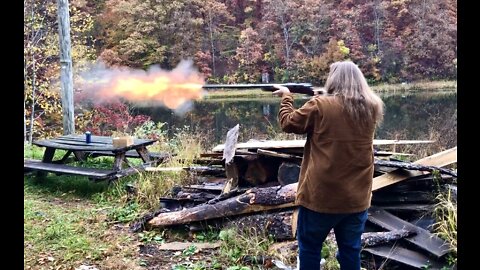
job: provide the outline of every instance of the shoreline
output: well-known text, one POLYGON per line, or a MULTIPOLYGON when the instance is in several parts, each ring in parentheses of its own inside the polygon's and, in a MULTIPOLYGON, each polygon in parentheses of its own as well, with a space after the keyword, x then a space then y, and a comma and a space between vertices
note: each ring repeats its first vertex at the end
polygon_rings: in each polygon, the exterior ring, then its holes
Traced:
MULTIPOLYGON (((374 92, 383 94, 387 93, 392 94, 409 92, 438 91, 457 91, 457 82, 455 79, 450 81, 424 81, 408 82, 393 84, 382 83, 370 86, 374 92)), ((237 97, 241 98, 270 97, 272 96, 272 92, 258 89, 238 90, 205 90, 204 99, 213 99, 237 97)), ((324 87, 314 87, 315 90, 322 90, 324 87)))

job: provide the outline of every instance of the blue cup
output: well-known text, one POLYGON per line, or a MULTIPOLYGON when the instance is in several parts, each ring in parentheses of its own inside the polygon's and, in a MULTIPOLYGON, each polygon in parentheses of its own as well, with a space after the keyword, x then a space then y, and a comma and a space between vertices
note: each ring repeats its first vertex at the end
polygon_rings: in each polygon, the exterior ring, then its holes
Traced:
POLYGON ((91 132, 87 131, 86 133, 85 131, 86 140, 87 145, 89 143, 91 143, 91 132))

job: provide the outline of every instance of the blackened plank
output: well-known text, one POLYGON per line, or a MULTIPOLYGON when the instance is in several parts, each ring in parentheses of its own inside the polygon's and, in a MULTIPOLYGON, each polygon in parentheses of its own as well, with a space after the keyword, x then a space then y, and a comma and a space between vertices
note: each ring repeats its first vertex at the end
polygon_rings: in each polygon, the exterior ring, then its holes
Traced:
POLYGON ((370 253, 374 255, 380 256, 389 260, 393 260, 416 268, 423 269, 442 269, 442 264, 418 252, 410 250, 400 246, 396 245, 391 245, 389 244, 380 246, 365 248, 362 250, 370 253))
POLYGON ((431 192, 414 190, 410 191, 387 191, 379 190, 381 191, 374 192, 372 196, 372 204, 389 204, 410 203, 430 203, 434 201, 434 196, 431 192))
POLYGON ((385 210, 404 211, 416 211, 421 212, 426 211, 430 211, 434 209, 434 204, 396 204, 392 205, 376 206, 378 207, 385 210))
POLYGON ((449 252, 451 248, 449 244, 445 241, 433 234, 426 230, 412 224, 397 217, 382 209, 375 207, 371 207, 368 212, 368 220, 373 223, 385 229, 390 230, 395 230, 404 229, 415 233, 415 235, 404 239, 431 253, 438 257, 442 256, 449 252))

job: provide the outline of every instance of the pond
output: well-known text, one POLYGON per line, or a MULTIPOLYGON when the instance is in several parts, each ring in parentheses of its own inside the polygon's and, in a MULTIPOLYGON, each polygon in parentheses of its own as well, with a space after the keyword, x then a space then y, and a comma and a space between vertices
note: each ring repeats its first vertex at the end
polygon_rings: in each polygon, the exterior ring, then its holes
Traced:
MULTIPOLYGON (((189 127, 191 131, 204 134, 206 141, 211 145, 223 143, 228 130, 238 124, 240 125, 239 142, 243 142, 252 139, 269 139, 278 138, 285 134, 280 130, 277 120, 280 98, 225 98, 221 99, 210 99, 195 101, 192 105, 190 110, 182 115, 176 114, 171 110, 163 107, 151 107, 137 108, 135 112, 148 115, 156 122, 165 122, 170 132, 183 128, 189 127)), ((376 131, 375 139, 402 139, 421 140, 430 139, 434 133, 445 139, 445 147, 451 147, 456 146, 457 118, 457 96, 456 91, 427 91, 423 92, 416 92, 396 94, 380 94, 385 104, 386 110, 383 124, 376 131)), ((295 96, 295 105, 297 109, 309 99, 305 96, 295 96)), ((297 135, 298 139, 305 138, 297 135)))

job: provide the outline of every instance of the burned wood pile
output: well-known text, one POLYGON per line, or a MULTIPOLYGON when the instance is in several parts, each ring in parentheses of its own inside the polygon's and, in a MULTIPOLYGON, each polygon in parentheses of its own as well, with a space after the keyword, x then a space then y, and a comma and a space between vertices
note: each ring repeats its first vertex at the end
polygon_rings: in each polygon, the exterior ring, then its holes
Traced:
MULTIPOLYGON (((161 199, 163 208, 135 224, 131 229, 178 226, 186 226, 193 230, 199 229, 206 224, 223 227, 232 225, 238 228, 257 228, 274 237, 277 241, 294 240, 295 223, 293 214, 296 207, 294 202, 305 140, 286 141, 256 141, 237 144, 238 126, 228 132, 226 144, 215 147, 210 153, 202 154, 202 158, 197 161, 203 170, 196 167, 182 168, 194 173, 200 171, 199 184, 177 187, 170 197, 161 199)), ((456 163, 456 147, 413 162, 405 162, 391 157, 409 155, 379 150, 375 152, 375 168, 372 201, 365 233, 361 239, 364 246, 362 253, 374 260, 383 260, 388 259, 415 268, 439 269, 445 265, 445 257, 451 250, 449 244, 437 236, 433 231, 435 220, 433 214, 438 190, 447 187, 456 192, 456 171, 448 169, 449 165, 456 163)), ((380 149, 382 146, 396 144, 429 143, 431 141, 414 141, 374 140, 374 147, 380 149)))

